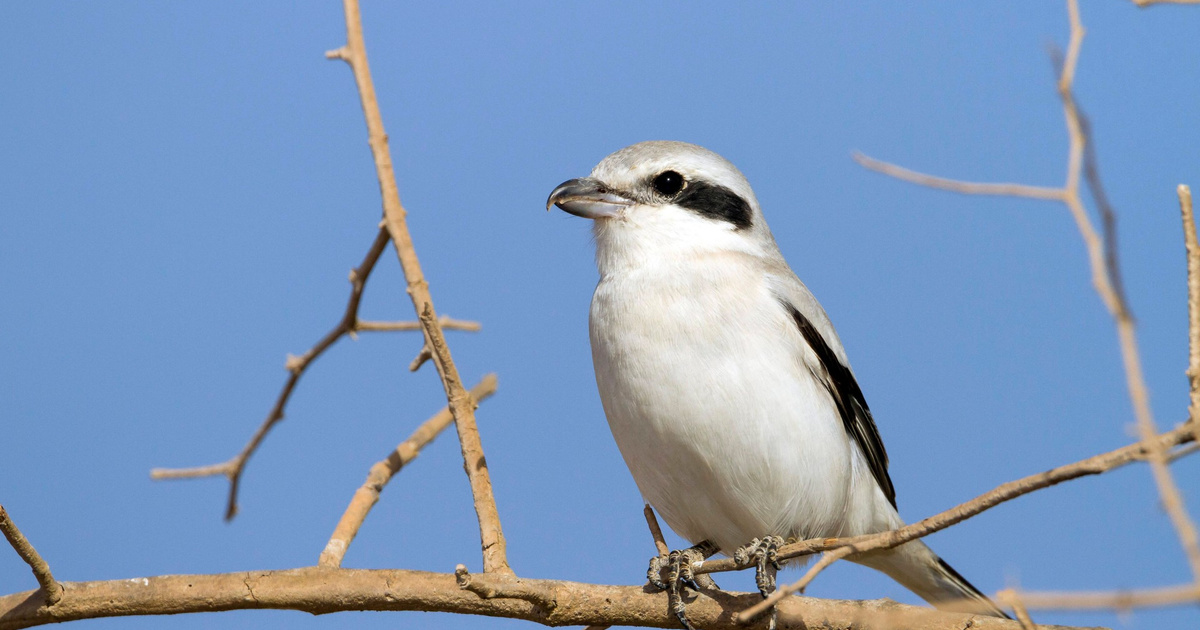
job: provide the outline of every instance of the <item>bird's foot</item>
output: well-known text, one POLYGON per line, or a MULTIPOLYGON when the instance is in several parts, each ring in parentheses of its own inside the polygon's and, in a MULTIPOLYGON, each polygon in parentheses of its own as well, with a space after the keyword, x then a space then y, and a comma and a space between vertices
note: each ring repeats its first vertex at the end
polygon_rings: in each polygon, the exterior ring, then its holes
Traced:
MULTIPOLYGON (((776 590, 776 575, 781 566, 778 557, 778 550, 784 543, 784 539, 779 536, 766 536, 761 539, 757 538, 735 551, 734 558, 739 564, 746 565, 753 563, 756 569, 755 579, 756 585, 764 599, 776 590)), ((768 626, 768 630, 775 630, 777 617, 777 610, 772 607, 768 626)))
POLYGON ((672 551, 668 554, 657 556, 651 559, 647 573, 648 582, 657 589, 667 591, 670 609, 686 630, 696 630, 687 617, 684 596, 684 587, 689 586, 695 590, 701 589, 696 583, 697 576, 694 571, 694 565, 701 562, 716 552, 717 548, 706 540, 688 549, 672 551))

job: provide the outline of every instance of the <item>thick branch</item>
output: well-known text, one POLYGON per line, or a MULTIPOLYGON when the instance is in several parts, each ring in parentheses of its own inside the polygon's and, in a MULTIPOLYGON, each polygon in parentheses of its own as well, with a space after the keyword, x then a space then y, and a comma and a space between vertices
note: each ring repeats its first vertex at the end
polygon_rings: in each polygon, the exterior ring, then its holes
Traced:
POLYGON ((58 603, 62 596, 62 588, 54 578, 48 565, 11 519, 2 505, 0 505, 0 530, 17 553, 29 566, 40 586, 40 591, 43 595, 43 601, 48 606, 52 606, 58 603))
MULTIPOLYGON (((287 609, 319 614, 353 610, 432 611, 522 619, 550 626, 610 625, 677 628, 678 621, 668 608, 665 593, 647 593, 641 586, 610 586, 547 580, 521 579, 502 574, 470 575, 472 589, 460 587, 456 575, 399 570, 353 570, 313 568, 206 575, 180 575, 64 584, 64 598, 54 607, 41 606, 36 590, 0 597, 0 630, 10 630, 66 621, 103 617, 191 613, 251 609, 287 609)), ((780 604, 779 628, 882 630, 901 627, 919 630, 1016 630, 1021 626, 1014 621, 944 612, 898 604, 887 600, 843 601, 793 597, 780 604)), ((735 630, 760 627, 735 625, 732 614, 759 599, 759 595, 713 591, 699 596, 688 606, 688 617, 704 630, 735 630)))
MULTIPOLYGON (((373 465, 365 482, 355 493, 349 505, 340 520, 319 559, 319 566, 339 568, 349 546, 357 534, 369 512, 377 502, 381 492, 394 475, 415 458, 425 446, 432 442, 453 420, 448 407, 443 409, 419 426, 408 439, 401 443, 384 459, 373 465)), ((489 374, 469 392, 476 405, 493 394, 498 386, 496 374, 489 374)))
POLYGON ((400 201, 388 144, 370 72, 363 35, 360 10, 357 0, 343 0, 347 32, 347 44, 343 48, 327 53, 327 57, 345 60, 353 71, 368 131, 368 140, 374 160, 381 193, 385 223, 393 241, 407 284, 410 297, 423 326, 425 341, 442 381, 458 433, 480 527, 485 571, 510 572, 506 556, 506 547, 469 395, 463 386, 438 322, 427 283, 423 275, 406 222, 406 212, 400 201))

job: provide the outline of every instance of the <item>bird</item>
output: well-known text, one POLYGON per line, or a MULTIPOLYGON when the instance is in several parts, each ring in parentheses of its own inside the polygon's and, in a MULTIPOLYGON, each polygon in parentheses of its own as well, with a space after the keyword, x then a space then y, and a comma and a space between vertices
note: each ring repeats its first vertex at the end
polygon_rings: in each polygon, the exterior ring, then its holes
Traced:
MULTIPOLYGON (((830 319, 816 298, 784 260, 748 180, 733 164, 706 148, 678 141, 647 141, 623 148, 602 159, 587 177, 566 180, 551 192, 546 205, 591 220, 599 279, 590 305, 589 334, 596 383, 611 433, 644 499, 693 548, 650 560, 650 582, 671 592, 671 607, 684 626, 691 629, 679 589, 692 578, 691 564, 719 552, 756 565, 756 581, 763 598, 775 589, 776 551, 785 541, 870 534, 902 527, 882 438, 830 319)), ((886 574, 936 607, 991 616, 1008 616, 919 539, 897 547, 849 558, 886 574)))

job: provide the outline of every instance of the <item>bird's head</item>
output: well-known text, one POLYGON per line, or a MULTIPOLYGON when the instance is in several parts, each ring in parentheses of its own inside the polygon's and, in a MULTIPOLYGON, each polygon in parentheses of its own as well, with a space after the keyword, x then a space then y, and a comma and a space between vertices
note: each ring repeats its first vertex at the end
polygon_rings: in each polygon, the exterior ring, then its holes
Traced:
POLYGON ((617 248, 631 255, 651 249, 659 253, 682 255, 707 252, 736 252, 767 256, 776 249, 750 185, 737 168, 716 153, 692 144, 670 141, 650 141, 629 146, 606 157, 592 171, 590 176, 566 181, 553 190, 547 201, 547 209, 556 205, 568 213, 593 220, 597 244, 601 250, 617 248))

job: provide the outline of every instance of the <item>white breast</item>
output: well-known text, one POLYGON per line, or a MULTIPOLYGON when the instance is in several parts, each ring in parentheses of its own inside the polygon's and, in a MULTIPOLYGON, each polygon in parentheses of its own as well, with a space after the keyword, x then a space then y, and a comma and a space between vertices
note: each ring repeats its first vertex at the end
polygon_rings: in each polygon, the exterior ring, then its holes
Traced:
POLYGON ((843 534, 855 476, 853 450, 832 399, 803 363, 804 340, 769 288, 752 255, 695 252, 684 259, 661 248, 639 248, 637 260, 601 260, 602 277, 593 297, 590 322, 591 344, 598 387, 614 438, 643 496, 678 534, 693 542, 709 539, 727 553, 755 538, 770 534, 808 538, 843 534))

